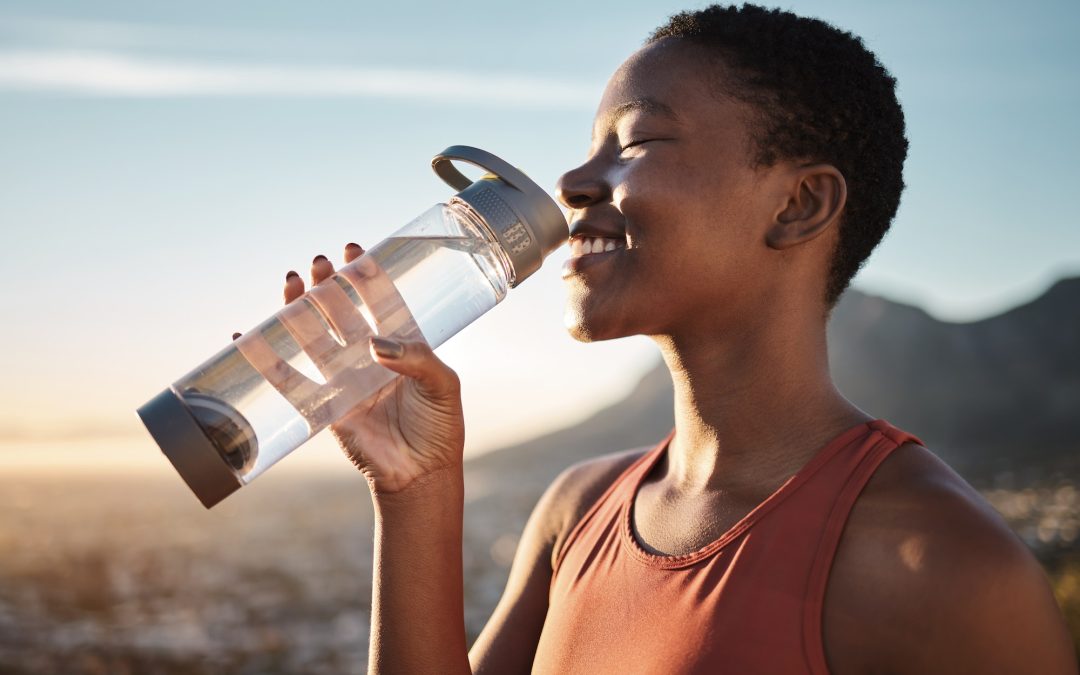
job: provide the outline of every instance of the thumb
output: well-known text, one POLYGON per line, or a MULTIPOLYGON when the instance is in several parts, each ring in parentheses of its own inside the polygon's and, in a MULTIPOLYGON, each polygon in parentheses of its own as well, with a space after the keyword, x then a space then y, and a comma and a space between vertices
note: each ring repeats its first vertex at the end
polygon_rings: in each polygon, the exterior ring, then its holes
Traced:
POLYGON ((428 344, 421 342, 404 342, 378 337, 371 337, 369 343, 370 351, 375 361, 390 370, 415 380, 425 394, 432 396, 443 396, 456 395, 460 389, 460 384, 457 374, 436 356, 428 344))

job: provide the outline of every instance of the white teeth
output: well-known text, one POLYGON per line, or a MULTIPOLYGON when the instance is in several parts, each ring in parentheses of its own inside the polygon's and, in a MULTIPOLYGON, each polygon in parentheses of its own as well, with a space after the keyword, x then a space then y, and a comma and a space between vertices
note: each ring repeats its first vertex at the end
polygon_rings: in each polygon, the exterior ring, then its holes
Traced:
POLYGON ((620 248, 624 248, 624 243, 619 239, 604 237, 575 237, 570 242, 570 247, 571 257, 578 257, 586 255, 612 251, 620 248))

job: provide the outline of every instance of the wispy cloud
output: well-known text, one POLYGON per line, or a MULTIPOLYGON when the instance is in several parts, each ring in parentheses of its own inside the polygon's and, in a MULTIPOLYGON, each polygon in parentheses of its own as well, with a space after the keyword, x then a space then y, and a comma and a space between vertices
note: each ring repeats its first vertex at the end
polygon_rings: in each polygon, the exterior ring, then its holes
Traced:
POLYGON ((95 20, 53 17, 23 16, 0 13, 0 38, 10 46, 44 48, 68 48, 98 50, 126 50, 137 49, 195 51, 206 51, 214 53, 242 53, 265 54, 271 51, 293 51, 311 54, 340 52, 349 45, 350 34, 320 32, 316 35, 302 32, 271 30, 246 30, 215 25, 157 24, 110 20, 95 20))
POLYGON ((16 50, 0 52, 0 91, 36 92, 115 97, 362 97, 474 105, 486 107, 523 107, 547 109, 589 109, 595 102, 599 90, 597 86, 519 75, 453 71, 332 66, 279 66, 259 64, 214 63, 183 60, 154 59, 109 52, 16 50))

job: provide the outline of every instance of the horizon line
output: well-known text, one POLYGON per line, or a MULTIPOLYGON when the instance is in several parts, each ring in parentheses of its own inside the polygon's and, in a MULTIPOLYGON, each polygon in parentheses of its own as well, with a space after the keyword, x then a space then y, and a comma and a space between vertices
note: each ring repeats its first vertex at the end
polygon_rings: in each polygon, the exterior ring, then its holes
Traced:
MULTIPOLYGON (((61 430, 46 434, 40 434, 13 424, 0 424, 0 444, 29 443, 99 442, 111 440, 129 442, 140 437, 147 441, 153 442, 145 429, 134 419, 128 424, 115 423, 111 424, 91 423, 77 429, 78 418, 69 418, 61 430)), ((854 285, 850 289, 862 295, 879 298, 891 303, 920 309, 937 322, 954 325, 968 325, 996 318, 1039 300, 1061 282, 1080 282, 1080 268, 1070 268, 1069 273, 1056 275, 1035 295, 980 318, 968 321, 951 321, 937 318, 922 304, 910 302, 854 285)), ((526 442, 527 438, 502 445, 478 444, 469 456, 479 456, 526 442)), ((568 427, 557 427, 541 434, 557 431, 568 427)))

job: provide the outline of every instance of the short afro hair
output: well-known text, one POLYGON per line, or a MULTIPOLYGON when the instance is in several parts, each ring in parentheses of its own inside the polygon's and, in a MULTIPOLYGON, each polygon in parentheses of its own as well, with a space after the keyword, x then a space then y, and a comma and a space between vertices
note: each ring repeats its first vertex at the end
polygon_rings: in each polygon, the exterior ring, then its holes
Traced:
POLYGON ((646 45, 667 38, 680 38, 716 54, 730 75, 724 93, 754 106, 760 114, 754 134, 757 166, 768 166, 786 158, 833 164, 844 176, 848 187, 848 196, 825 286, 825 304, 828 314, 888 230, 896 213, 904 186, 902 171, 908 148, 903 112, 895 94, 896 81, 857 36, 817 19, 801 17, 789 12, 746 4, 741 7, 714 5, 701 10, 676 14, 648 38, 646 45))

